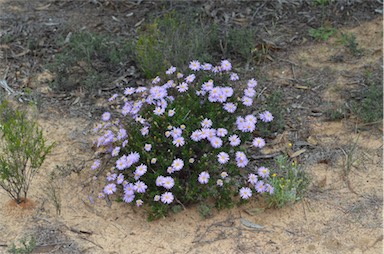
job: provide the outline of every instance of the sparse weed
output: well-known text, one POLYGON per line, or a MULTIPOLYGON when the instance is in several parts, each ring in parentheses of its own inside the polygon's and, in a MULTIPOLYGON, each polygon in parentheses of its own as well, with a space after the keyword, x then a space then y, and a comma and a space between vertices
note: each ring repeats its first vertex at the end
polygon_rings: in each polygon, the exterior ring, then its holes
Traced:
POLYGON ((62 208, 61 198, 60 189, 58 181, 59 180, 58 175, 54 172, 56 171, 52 171, 49 175, 49 176, 46 187, 46 194, 49 200, 53 205, 55 208, 57 216, 61 214, 61 206, 62 208))
POLYGON ((270 183, 274 188, 274 195, 267 195, 266 200, 269 207, 275 207, 280 208, 286 205, 290 205, 304 197, 309 183, 309 179, 305 171, 300 168, 296 163, 292 161, 286 156, 280 156, 275 159, 276 167, 271 171, 272 175, 270 183))
POLYGON ((336 33, 337 30, 335 28, 322 26, 323 27, 316 28, 318 29, 313 28, 309 29, 309 35, 315 39, 315 40, 319 40, 326 41, 332 36, 336 33))
POLYGON ((355 141, 351 144, 349 146, 346 152, 343 148, 342 150, 346 158, 345 161, 344 173, 344 177, 347 178, 351 170, 352 166, 356 159, 355 158, 354 159, 359 137, 360 136, 358 136, 355 141))
POLYGON ((286 111, 283 104, 283 95, 282 91, 278 90, 274 90, 267 98, 267 102, 266 109, 273 114, 274 118, 274 125, 272 126, 262 122, 259 123, 259 131, 262 136, 270 136, 274 133, 280 133, 284 130, 285 124, 285 113, 286 111))

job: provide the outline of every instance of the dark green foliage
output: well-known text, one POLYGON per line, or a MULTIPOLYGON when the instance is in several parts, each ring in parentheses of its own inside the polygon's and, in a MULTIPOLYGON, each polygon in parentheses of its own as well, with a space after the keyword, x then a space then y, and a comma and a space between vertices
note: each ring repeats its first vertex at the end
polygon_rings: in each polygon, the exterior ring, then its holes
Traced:
POLYGON ((227 46, 229 55, 236 57, 239 57, 246 62, 251 62, 254 57, 255 48, 256 42, 256 30, 252 28, 233 28, 228 31, 227 46))
POLYGON ((55 56, 54 62, 47 66, 56 75, 51 87, 59 91, 71 91, 79 88, 83 88, 89 91, 93 91, 113 80, 114 76, 119 69, 128 60, 131 51, 130 44, 120 41, 116 41, 112 38, 89 32, 77 32, 71 37, 68 44, 60 43, 62 47, 62 51, 55 56))
POLYGON ((192 60, 197 59, 201 61, 212 61, 210 53, 214 51, 214 48, 217 43, 217 29, 213 26, 206 26, 196 22, 191 15, 183 15, 172 12, 154 20, 152 23, 146 25, 138 33, 139 37, 135 45, 135 60, 138 66, 147 78, 154 77, 161 74, 165 71, 166 66, 176 66, 183 67, 192 60))

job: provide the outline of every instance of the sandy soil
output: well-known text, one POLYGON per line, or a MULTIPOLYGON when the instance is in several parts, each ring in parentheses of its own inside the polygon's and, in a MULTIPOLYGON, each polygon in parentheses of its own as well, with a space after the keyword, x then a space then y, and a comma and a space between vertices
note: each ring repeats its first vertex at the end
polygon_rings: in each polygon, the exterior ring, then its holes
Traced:
MULTIPOLYGON (((312 183, 306 198, 292 206, 277 210, 273 209, 264 210, 261 204, 255 202, 230 210, 215 212, 212 218, 202 220, 196 208, 192 207, 163 219, 147 223, 144 211, 122 204, 114 204, 110 208, 100 201, 91 204, 88 197, 91 189, 89 163, 92 153, 90 137, 91 123, 86 119, 66 117, 53 113, 48 117, 38 117, 48 139, 57 142, 56 148, 33 183, 29 196, 33 204, 26 207, 15 207, 6 195, 4 191, 0 189, 0 253, 5 253, 6 246, 28 234, 34 234, 39 242, 45 244, 36 249, 34 253, 180 253, 365 253, 383 253, 383 218, 382 213, 383 203, 382 140, 381 131, 356 132, 352 121, 325 122, 322 118, 307 116, 306 121, 310 127, 310 136, 316 139, 317 143, 312 151, 331 151, 334 161, 313 160, 303 165, 312 178, 312 183), (56 165, 64 166, 70 164, 65 168, 61 168, 62 175, 57 177, 53 183, 60 195, 61 211, 58 215, 53 200, 47 172, 57 169, 56 165), (355 141, 358 145, 353 158, 355 159, 347 181, 345 178, 346 154, 355 141), (250 222, 263 228, 255 228, 248 226, 250 222), (84 162, 85 167, 82 171, 80 165, 84 162)), ((353 70, 367 64, 377 64, 382 54, 382 19, 380 18, 348 30, 355 33, 359 43, 367 52, 358 62, 344 63, 330 63, 326 60, 338 48, 331 42, 296 48, 287 59, 305 66, 320 68, 328 67, 338 71, 353 70)), ((344 87, 350 85, 341 78, 330 84, 322 97, 337 100, 341 98, 332 86, 344 87)), ((282 69, 274 69, 269 73, 282 73, 282 69)), ((307 151, 305 156, 310 156, 311 151, 307 151)))

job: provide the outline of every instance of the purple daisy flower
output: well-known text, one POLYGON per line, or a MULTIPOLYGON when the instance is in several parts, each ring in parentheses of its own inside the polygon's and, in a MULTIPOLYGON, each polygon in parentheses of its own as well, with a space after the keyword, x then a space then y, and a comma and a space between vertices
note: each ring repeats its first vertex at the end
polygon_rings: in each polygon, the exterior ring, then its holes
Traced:
POLYGON ((202 139, 201 135, 201 131, 199 130, 195 130, 191 135, 191 139, 196 142, 200 141, 202 139))
POLYGON ((170 189, 174 186, 174 180, 173 178, 168 176, 169 177, 164 177, 163 181, 163 185, 162 186, 167 189, 169 190, 170 189))
POLYGON ((163 176, 158 176, 156 179, 156 186, 163 186, 164 180, 165 177, 163 176))
POLYGON ((252 98, 256 95, 256 91, 252 88, 248 88, 244 90, 244 95, 248 97, 252 98))
POLYGON ((115 147, 112 152, 113 153, 111 153, 113 157, 117 156, 119 153, 121 148, 119 147, 115 147))
POLYGON ((212 68, 212 64, 206 63, 204 63, 201 67, 202 69, 208 71, 206 70, 211 70, 212 68))
POLYGON ((271 122, 274 118, 272 114, 268 111, 264 111, 266 112, 260 113, 260 115, 259 115, 261 120, 264 122, 271 122))
POLYGON ((224 104, 224 108, 223 106, 224 110, 225 110, 230 113, 234 113, 236 111, 237 107, 234 103, 228 103, 224 104))
POLYGON ((263 148, 265 145, 266 144, 264 139, 259 137, 258 137, 254 139, 252 143, 254 147, 261 148, 263 148))
POLYGON ((220 129, 217 129, 216 135, 219 137, 223 137, 227 135, 228 133, 228 131, 227 130, 223 128, 218 128, 220 129))
POLYGON ((247 86, 250 88, 253 88, 257 86, 257 81, 254 79, 252 79, 247 82, 247 86))
POLYGON ((200 173, 198 179, 198 181, 202 184, 207 184, 209 180, 210 176, 208 172, 204 171, 200 173))
POLYGON ((253 103, 253 99, 249 97, 245 96, 243 96, 242 99, 243 105, 247 106, 251 106, 253 103))
POLYGON ((252 192, 250 188, 246 187, 242 187, 239 191, 240 197, 243 199, 248 199, 252 196, 252 192))
POLYGON ((174 198, 173 194, 170 192, 166 192, 162 194, 161 197, 161 201, 166 204, 169 204, 173 202, 174 198))
POLYGON ((265 186, 266 192, 268 192, 271 196, 274 192, 274 189, 270 184, 266 184, 265 186))
POLYGON ((181 93, 186 92, 188 89, 188 84, 185 82, 183 82, 177 86, 178 91, 181 93))
POLYGON ((253 185, 255 185, 257 183, 258 179, 258 178, 255 174, 251 173, 249 174, 248 175, 248 182, 252 184, 253 185))
POLYGON ((236 158, 237 166, 243 168, 248 164, 248 160, 244 152, 242 152, 238 151, 237 153, 236 151, 236 158))
POLYGON ((210 128, 212 125, 212 121, 209 119, 205 118, 201 123, 201 126, 204 128, 210 128))
POLYGON ((256 191, 259 193, 264 193, 266 190, 265 185, 263 181, 258 181, 255 186, 256 191))
POLYGON ((107 175, 106 179, 108 180, 106 181, 112 181, 116 180, 117 176, 117 174, 115 173, 108 172, 107 175))
POLYGON ((229 71, 233 68, 232 67, 231 63, 227 60, 222 60, 221 62, 221 66, 220 66, 222 71, 229 71))
POLYGON ((229 138, 230 144, 232 146, 238 146, 241 142, 240 138, 235 134, 233 136, 232 134, 229 138))
POLYGON ((176 171, 180 171, 183 168, 184 164, 183 160, 182 160, 178 158, 174 160, 172 164, 172 168, 176 171))
POLYGON ((191 74, 189 75, 185 78, 185 80, 188 84, 189 83, 193 82, 195 80, 196 76, 193 74, 191 74))
POLYGON ((115 191, 116 193, 116 184, 112 183, 109 184, 104 187, 104 192, 105 194, 110 195, 114 193, 115 191))
POLYGON ((111 114, 108 112, 106 112, 102 114, 102 120, 105 122, 110 120, 111 114))
POLYGON ((239 76, 235 73, 231 73, 230 75, 230 79, 231 81, 235 81, 239 80, 239 76))
POLYGON ((258 175, 262 177, 263 178, 267 178, 269 176, 270 172, 268 168, 264 167, 259 167, 258 170, 258 175))
POLYGON ((123 201, 127 203, 130 203, 134 200, 135 196, 133 192, 131 193, 125 193, 123 197, 123 201))
POLYGON ((96 159, 91 167, 92 170, 95 170, 100 167, 101 163, 100 160, 97 159, 97 161, 96 159))
POLYGON ((226 164, 229 160, 229 156, 228 154, 224 152, 220 152, 217 156, 218 158, 218 162, 221 164, 226 164))
POLYGON ((172 66, 166 71, 167 76, 168 75, 172 74, 176 71, 176 67, 172 66))
POLYGON ((117 177, 116 181, 117 183, 118 184, 122 184, 124 180, 124 175, 120 173, 117 177))
POLYGON ((195 71, 199 71, 201 67, 201 65, 199 61, 195 60, 193 61, 191 61, 189 67, 191 70, 195 71))
POLYGON ((139 193, 145 193, 146 189, 147 189, 147 185, 143 182, 141 181, 137 181, 134 186, 136 192, 139 193))
POLYGON ((172 143, 177 147, 183 146, 185 143, 185 141, 183 137, 177 137, 179 138, 175 138, 172 143))
POLYGON ((210 142, 213 148, 220 148, 222 146, 223 142, 219 137, 212 137, 210 140, 210 142))

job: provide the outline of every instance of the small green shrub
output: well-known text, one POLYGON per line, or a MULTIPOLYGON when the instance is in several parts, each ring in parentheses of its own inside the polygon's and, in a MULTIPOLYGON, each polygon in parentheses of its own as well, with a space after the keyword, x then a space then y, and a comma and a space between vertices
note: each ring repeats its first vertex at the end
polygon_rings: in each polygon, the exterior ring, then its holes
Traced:
POLYGON ((304 197, 305 192, 306 193, 309 182, 306 172, 301 169, 296 163, 291 161, 285 156, 280 156, 275 159, 276 166, 271 170, 272 176, 270 182, 274 189, 274 195, 267 195, 266 200, 269 207, 275 207, 280 208, 286 205, 292 204, 297 201, 304 197))
POLYGON ((355 34, 351 33, 343 33, 342 32, 341 37, 339 40, 341 44, 348 48, 351 54, 355 56, 361 56, 363 52, 363 49, 359 47, 357 41, 356 43, 356 38, 355 34))
POLYGON ((364 123, 370 123, 382 120, 383 118, 383 88, 382 84, 378 83, 369 84, 366 88, 362 89, 361 94, 361 100, 351 100, 351 111, 361 119, 362 119, 364 123))
POLYGON ((121 66, 127 61, 131 51, 131 45, 122 41, 114 40, 110 37, 88 32, 79 32, 73 34, 68 44, 63 44, 63 42, 59 42, 63 50, 55 56, 54 62, 49 64, 48 68, 56 75, 55 79, 51 85, 52 88, 59 91, 70 91, 79 88, 84 88, 88 91, 92 91, 113 80, 115 74, 121 66))
POLYGON ((313 28, 309 29, 309 35, 315 39, 315 40, 319 40, 326 41, 332 36, 336 33, 337 30, 335 28, 329 27, 323 27, 322 25, 322 27, 315 29, 313 28))
POLYGON ((15 247, 17 246, 13 243, 7 251, 8 253, 13 254, 28 254, 32 253, 36 246, 36 241, 34 237, 30 237, 29 240, 27 237, 23 237, 19 242, 20 242, 20 247, 15 247))
POLYGON ((51 150, 54 144, 47 145, 42 132, 35 121, 28 119, 25 112, 12 109, 7 102, 3 102, 0 106, 0 131, 2 139, 0 142, 0 185, 8 194, 12 198, 18 203, 20 203, 27 198, 27 193, 33 178, 44 161, 47 155, 51 150))
POLYGON ((198 209, 199 213, 202 218, 207 219, 207 218, 212 217, 212 207, 208 204, 204 203, 200 203, 202 204, 199 204, 198 209))
POLYGON ((324 113, 325 117, 327 121, 333 121, 340 120, 344 118, 346 113, 344 108, 339 108, 335 109, 327 109, 324 113))

